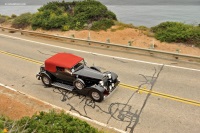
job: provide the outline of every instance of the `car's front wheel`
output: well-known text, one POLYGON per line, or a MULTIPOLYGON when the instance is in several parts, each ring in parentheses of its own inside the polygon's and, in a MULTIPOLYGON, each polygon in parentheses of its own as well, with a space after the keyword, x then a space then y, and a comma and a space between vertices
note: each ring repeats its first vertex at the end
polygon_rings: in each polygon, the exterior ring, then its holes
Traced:
POLYGON ((44 85, 50 87, 52 82, 51 80, 47 75, 43 74, 42 76, 41 74, 41 79, 44 85))
POLYGON ((104 97, 103 98, 103 93, 99 91, 94 89, 94 91, 93 89, 90 93, 90 97, 91 97, 93 101, 97 102, 101 102, 102 101, 104 97))

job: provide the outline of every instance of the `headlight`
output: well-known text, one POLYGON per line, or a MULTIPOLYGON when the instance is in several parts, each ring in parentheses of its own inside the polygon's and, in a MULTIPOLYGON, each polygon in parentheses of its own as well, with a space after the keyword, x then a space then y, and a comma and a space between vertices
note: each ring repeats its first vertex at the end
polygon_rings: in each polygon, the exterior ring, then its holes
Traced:
POLYGON ((103 83, 105 82, 101 81, 98 83, 102 86, 105 84, 103 83))
POLYGON ((112 90, 112 86, 109 86, 109 89, 112 90))
POLYGON ((112 83, 112 87, 114 87, 114 83, 112 83))
POLYGON ((40 67, 40 72, 44 70, 44 68, 42 67, 40 67))
POLYGON ((111 74, 108 74, 108 78, 111 79, 112 78, 111 74))

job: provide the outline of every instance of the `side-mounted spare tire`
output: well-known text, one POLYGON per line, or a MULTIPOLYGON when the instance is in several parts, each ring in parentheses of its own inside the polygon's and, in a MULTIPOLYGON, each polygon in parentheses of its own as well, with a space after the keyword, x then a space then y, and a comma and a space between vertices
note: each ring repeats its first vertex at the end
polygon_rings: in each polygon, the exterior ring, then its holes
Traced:
POLYGON ((50 87, 52 83, 52 81, 50 77, 51 76, 45 75, 47 74, 42 74, 41 77, 41 79, 44 85, 48 87, 50 87))
POLYGON ((81 90, 84 88, 85 88, 85 84, 83 80, 78 78, 73 82, 73 84, 76 89, 81 90))
POLYGON ((97 102, 101 102, 104 98, 104 97, 103 93, 98 90, 94 89, 90 91, 89 95, 93 101, 97 102))

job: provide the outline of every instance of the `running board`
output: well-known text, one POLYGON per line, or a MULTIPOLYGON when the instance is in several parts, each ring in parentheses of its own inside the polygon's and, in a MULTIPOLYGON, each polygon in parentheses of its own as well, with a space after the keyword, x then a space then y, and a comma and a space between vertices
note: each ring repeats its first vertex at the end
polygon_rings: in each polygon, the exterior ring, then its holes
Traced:
POLYGON ((69 85, 57 82, 53 82, 55 83, 52 83, 52 86, 64 89, 71 91, 74 89, 74 86, 69 85))

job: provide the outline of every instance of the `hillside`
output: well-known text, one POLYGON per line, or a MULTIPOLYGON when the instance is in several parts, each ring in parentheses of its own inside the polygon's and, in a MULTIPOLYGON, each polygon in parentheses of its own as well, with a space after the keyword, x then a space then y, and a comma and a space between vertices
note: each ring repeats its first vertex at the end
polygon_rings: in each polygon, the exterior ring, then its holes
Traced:
POLYGON ((75 38, 88 39, 96 41, 105 42, 109 41, 112 43, 123 45, 130 45, 134 47, 149 48, 153 48, 159 50, 170 52, 174 52, 184 54, 200 56, 200 49, 197 47, 200 47, 200 26, 195 26, 177 22, 164 22, 154 27, 150 28, 143 26, 136 27, 130 24, 125 24, 118 21, 116 15, 112 12, 107 9, 107 7, 98 1, 92 0, 82 0, 84 1, 64 2, 66 1, 58 2, 50 2, 42 6, 35 14, 27 13, 22 14, 19 16, 14 15, 8 16, 0 15, 0 25, 5 26, 21 29, 33 30, 39 32, 51 34, 55 34, 70 37, 73 35, 75 38))
POLYGON ((83 30, 80 31, 72 30, 64 32, 63 32, 56 30, 48 30, 48 31, 40 29, 36 30, 38 32, 50 34, 55 35, 59 35, 69 37, 71 37, 73 34, 75 38, 88 39, 88 36, 90 36, 90 40, 98 41, 103 42, 107 42, 108 38, 110 40, 110 44, 111 43, 129 46, 128 45, 129 40, 130 41, 132 42, 131 46, 135 47, 146 48, 148 49, 151 48, 152 44, 154 44, 155 50, 162 50, 162 51, 178 53, 192 55, 196 56, 200 56, 200 50, 199 48, 189 44, 188 45, 181 43, 173 43, 161 42, 153 37, 148 36, 147 33, 148 35, 147 31, 140 30, 135 28, 129 28, 119 29, 122 27, 118 26, 114 26, 109 29, 110 30, 105 31, 103 30, 99 31, 83 30))

